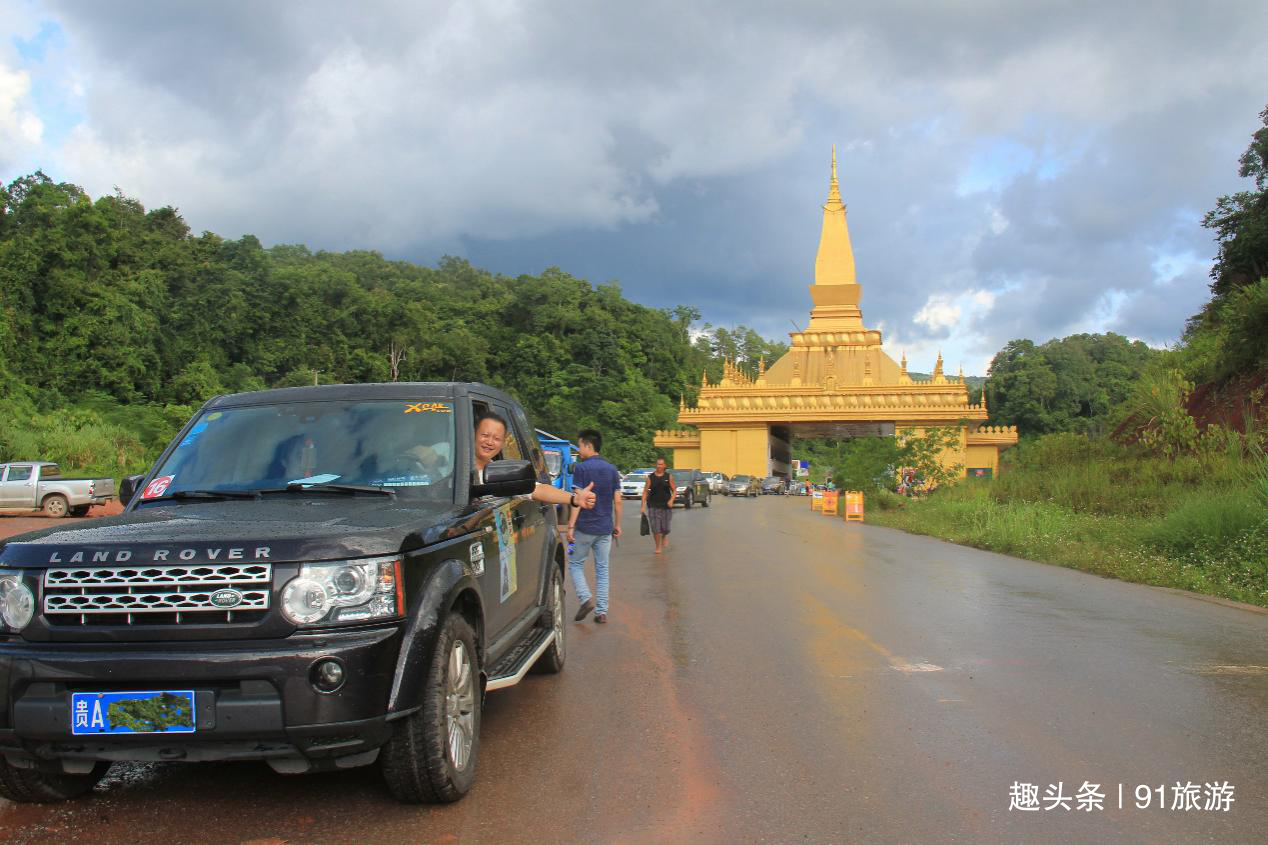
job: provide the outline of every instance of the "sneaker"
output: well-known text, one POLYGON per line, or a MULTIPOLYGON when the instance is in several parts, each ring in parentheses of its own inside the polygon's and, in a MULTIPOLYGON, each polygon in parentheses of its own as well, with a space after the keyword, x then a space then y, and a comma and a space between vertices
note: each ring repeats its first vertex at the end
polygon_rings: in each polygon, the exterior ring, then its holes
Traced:
POLYGON ((606 614, 599 613, 595 615, 594 619, 595 623, 602 624, 606 624, 606 614))
POLYGON ((574 618, 575 621, 581 621, 595 608, 595 600, 592 597, 581 604, 574 618))

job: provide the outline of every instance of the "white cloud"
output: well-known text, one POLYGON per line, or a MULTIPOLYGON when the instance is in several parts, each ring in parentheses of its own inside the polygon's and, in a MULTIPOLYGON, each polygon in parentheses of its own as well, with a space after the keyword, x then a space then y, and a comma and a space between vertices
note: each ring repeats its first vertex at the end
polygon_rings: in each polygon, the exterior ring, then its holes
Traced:
POLYGON ((0 173, 11 166, 24 154, 39 146, 43 133, 43 123, 32 109, 30 102, 31 81, 28 72, 11 70, 0 62, 0 173))
POLYGON ((935 331, 954 327, 960 320, 962 309, 957 305, 953 304, 949 296, 942 294, 936 294, 929 297, 922 308, 915 314, 914 322, 935 331))

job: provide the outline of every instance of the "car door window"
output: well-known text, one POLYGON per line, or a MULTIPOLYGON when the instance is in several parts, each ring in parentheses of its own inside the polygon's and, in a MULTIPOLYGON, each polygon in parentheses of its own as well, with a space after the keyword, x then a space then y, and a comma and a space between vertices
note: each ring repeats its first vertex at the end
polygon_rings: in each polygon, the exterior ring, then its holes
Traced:
POLYGON ((25 481, 30 479, 32 472, 32 466, 10 466, 6 480, 9 481, 25 481))

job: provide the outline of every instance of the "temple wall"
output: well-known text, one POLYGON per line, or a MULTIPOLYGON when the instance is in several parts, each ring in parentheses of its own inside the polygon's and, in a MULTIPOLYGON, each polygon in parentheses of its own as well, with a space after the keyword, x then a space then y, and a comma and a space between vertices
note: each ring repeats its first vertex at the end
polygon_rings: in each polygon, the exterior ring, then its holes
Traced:
POLYGON ((969 445, 966 449, 965 467, 967 471, 974 469, 990 469, 992 477, 999 477, 999 447, 992 445, 969 445))
POLYGON ((697 469, 701 468, 701 448, 691 448, 675 447, 673 450, 672 469, 697 469))
POLYGON ((764 477, 768 474, 770 457, 769 426, 761 425, 731 428, 707 428, 700 431, 701 446, 698 455, 700 462, 698 468, 707 471, 717 471, 729 475, 746 474, 764 477))

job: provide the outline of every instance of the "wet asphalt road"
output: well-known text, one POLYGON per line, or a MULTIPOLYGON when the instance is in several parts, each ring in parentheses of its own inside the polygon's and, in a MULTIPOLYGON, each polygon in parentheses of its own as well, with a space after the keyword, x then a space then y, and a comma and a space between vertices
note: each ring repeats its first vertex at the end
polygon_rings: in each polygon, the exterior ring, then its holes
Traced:
POLYGON ((637 538, 637 507, 626 506, 626 540, 615 552, 610 625, 570 624, 568 665, 561 677, 535 676, 489 697, 484 716, 478 785, 460 804, 436 808, 400 807, 385 795, 374 769, 302 777, 280 777, 261 764, 117 765, 91 798, 59 806, 0 806, 0 841, 12 843, 123 842, 391 843, 928 842, 1262 842, 1268 818, 1268 614, 1163 590, 1127 584, 812 514, 805 498, 717 499, 711 508, 676 512, 668 555, 653 557, 649 538, 637 538), (1232 783, 1234 800, 1228 812, 1171 809, 1176 784, 1232 783), (1008 810, 1013 782, 1037 784, 1040 807, 1059 781, 1072 809, 1008 810), (1080 811, 1075 797, 1085 782, 1100 785, 1104 810, 1080 811), (1151 786, 1149 808, 1136 808, 1136 786, 1151 786))

